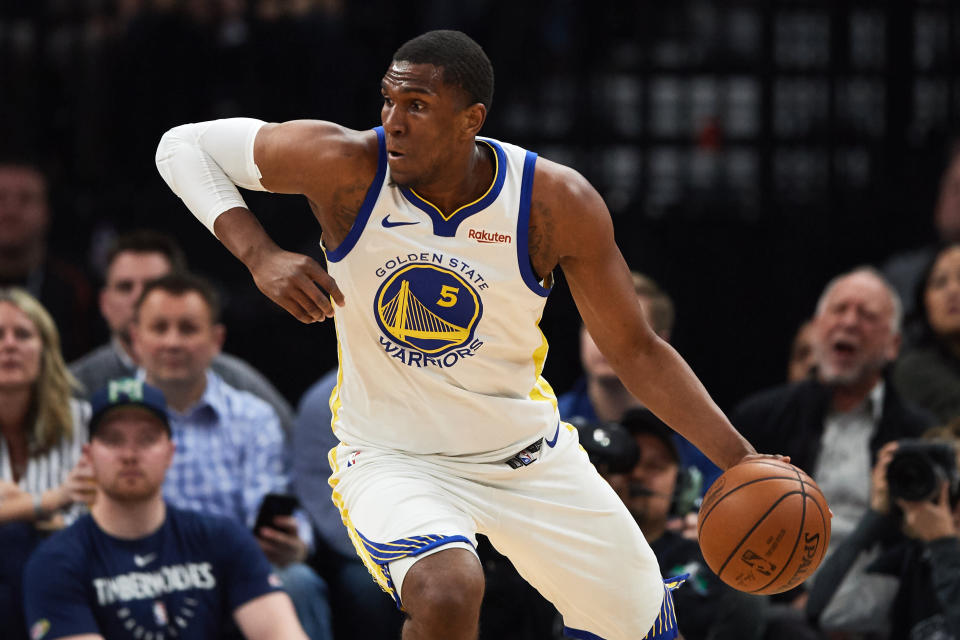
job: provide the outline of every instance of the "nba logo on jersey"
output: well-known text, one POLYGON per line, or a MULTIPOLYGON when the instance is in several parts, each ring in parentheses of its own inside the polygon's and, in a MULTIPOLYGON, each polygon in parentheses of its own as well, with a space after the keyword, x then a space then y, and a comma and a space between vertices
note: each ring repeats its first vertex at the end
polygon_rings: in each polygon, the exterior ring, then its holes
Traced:
POLYGON ((166 609, 164 603, 157 599, 153 604, 153 614, 155 622, 157 626, 164 627, 168 625, 168 618, 166 609))
MULTIPOLYGON (((378 325, 388 339, 404 350, 398 356, 405 364, 451 366, 470 350, 476 327, 482 315, 482 302, 477 292, 467 280, 453 270, 441 265, 416 263, 403 266, 384 280, 375 296, 374 312, 378 325)), ((387 352, 397 358, 396 349, 386 348, 387 352)))

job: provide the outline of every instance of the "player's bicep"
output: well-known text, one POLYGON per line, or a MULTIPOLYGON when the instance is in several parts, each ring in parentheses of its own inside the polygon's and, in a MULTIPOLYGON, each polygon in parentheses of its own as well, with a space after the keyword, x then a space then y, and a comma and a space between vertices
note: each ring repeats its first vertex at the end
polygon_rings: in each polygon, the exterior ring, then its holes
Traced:
POLYGON ((372 132, 356 132, 330 122, 311 120, 298 120, 282 123, 270 123, 260 128, 254 141, 253 156, 260 173, 262 186, 272 192, 309 195, 327 191, 347 175, 362 172, 368 164, 371 180, 376 170, 376 134, 372 132))
POLYGON ((567 194, 562 218, 558 222, 558 242, 559 262, 585 325, 601 351, 610 357, 611 352, 622 352, 626 349, 632 350, 654 335, 647 324, 635 292, 629 268, 615 241, 613 225, 608 211, 600 196, 582 177, 579 184, 573 183, 571 193, 567 194))

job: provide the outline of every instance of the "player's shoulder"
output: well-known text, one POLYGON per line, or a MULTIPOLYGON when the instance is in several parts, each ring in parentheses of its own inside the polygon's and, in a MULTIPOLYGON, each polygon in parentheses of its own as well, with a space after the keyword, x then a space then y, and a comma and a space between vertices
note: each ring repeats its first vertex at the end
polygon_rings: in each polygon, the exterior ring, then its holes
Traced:
POLYGON ((537 160, 534 176, 534 199, 552 197, 558 200, 562 200, 571 197, 580 197, 596 193, 595 189, 583 175, 574 168, 540 156, 537 160))

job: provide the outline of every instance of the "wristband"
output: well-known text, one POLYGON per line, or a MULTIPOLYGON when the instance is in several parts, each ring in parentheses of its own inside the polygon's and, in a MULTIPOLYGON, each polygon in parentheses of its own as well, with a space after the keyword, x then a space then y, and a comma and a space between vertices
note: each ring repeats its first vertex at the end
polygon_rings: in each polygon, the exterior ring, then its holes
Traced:
POLYGON ((34 513, 36 520, 45 520, 48 516, 47 512, 44 510, 42 502, 42 494, 33 494, 33 505, 34 513))

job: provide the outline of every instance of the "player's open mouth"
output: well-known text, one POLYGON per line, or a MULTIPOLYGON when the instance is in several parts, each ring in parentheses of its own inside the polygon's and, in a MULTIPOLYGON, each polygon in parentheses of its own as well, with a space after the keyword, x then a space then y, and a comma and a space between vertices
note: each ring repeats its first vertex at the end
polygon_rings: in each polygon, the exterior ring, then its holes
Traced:
POLYGON ((388 150, 388 154, 389 158, 394 159, 400 158, 404 156, 404 154, 400 152, 388 150))

